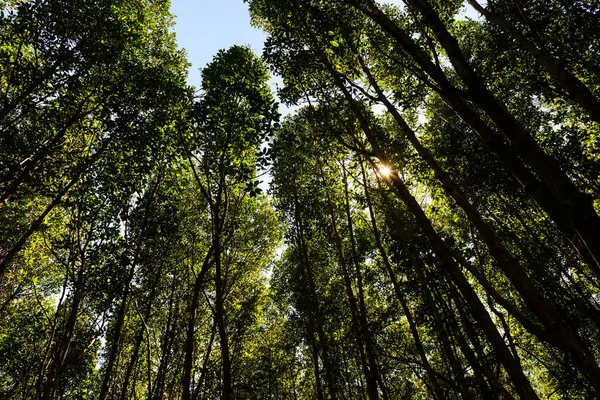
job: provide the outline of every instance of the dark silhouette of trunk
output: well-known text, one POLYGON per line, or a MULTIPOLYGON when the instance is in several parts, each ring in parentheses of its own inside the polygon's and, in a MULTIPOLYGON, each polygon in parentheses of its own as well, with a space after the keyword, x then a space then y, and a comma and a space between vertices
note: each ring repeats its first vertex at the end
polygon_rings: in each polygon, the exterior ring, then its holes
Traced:
POLYGON ((356 277, 358 292, 358 318, 360 325, 362 340, 363 338, 369 369, 369 375, 367 381, 367 387, 369 391, 369 399, 378 399, 377 383, 381 380, 374 347, 372 334, 368 324, 366 307, 364 299, 364 291, 362 273, 357 251, 356 242, 350 207, 350 200, 348 186, 347 173, 345 165, 342 165, 342 174, 344 189, 345 208, 352 254, 352 261, 355 267, 356 277), (372 382, 369 388, 369 378, 372 382))
POLYGON ((218 232, 214 235, 215 259, 215 284, 216 288, 215 315, 220 340, 220 344, 222 361, 222 370, 223 374, 222 381, 222 400, 230 400, 233 398, 232 375, 232 368, 230 355, 229 340, 226 327, 224 304, 225 298, 225 283, 222 274, 221 255, 222 251, 221 244, 221 240, 222 224, 221 220, 218 216, 215 220, 216 230, 218 232))
MULTIPOLYGON (((435 176, 442 184, 445 190, 465 212, 469 219, 477 229, 493 257, 523 299, 526 305, 547 330, 542 337, 565 353, 569 355, 579 370, 590 378, 590 382, 600 382, 600 370, 591 352, 578 336, 568 325, 568 320, 562 319, 566 314, 555 302, 541 293, 515 257, 508 251, 489 224, 485 222, 478 210, 472 205, 462 190, 441 167, 426 148, 419 141, 415 134, 397 111, 385 97, 370 73, 370 82, 417 152, 435 172, 435 176)), ((388 160, 387 156, 382 150, 376 138, 370 131, 370 125, 346 88, 341 84, 339 85, 364 131, 371 146, 380 160, 388 160)), ((361 62, 364 72, 369 72, 365 65, 361 62)), ((596 383, 598 389, 600 389, 600 383, 596 383)))
POLYGON ((208 373, 208 366, 216 333, 216 322, 213 322, 210 339, 206 348, 206 352, 203 363, 200 376, 192 397, 192 400, 196 400, 204 384, 204 382, 208 373))
MULTIPOLYGON (((155 198, 157 192, 162 179, 163 170, 161 169, 158 174, 147 204, 145 207, 141 226, 135 249, 127 278, 124 284, 124 288, 118 313, 117 312, 115 327, 112 334, 112 339, 109 356, 104 374, 98 399, 105 400, 108 394, 110 381, 113 368, 116 361, 119 350, 119 343, 122 329, 124 324, 128 301, 131 290, 131 283, 135 275, 135 270, 138 263, 142 245, 147 233, 148 220, 155 198)), ((125 250, 121 257, 123 269, 127 268, 129 261, 127 254, 128 250, 125 250)), ((156 290, 153 286, 152 291, 156 290)))
MULTIPOLYGON (((397 198, 405 204, 408 209, 414 216, 416 221, 430 241, 433 251, 440 261, 442 269, 448 274, 450 279, 456 284, 462 294, 471 306, 474 315, 498 356, 514 384, 517 391, 523 399, 538 399, 537 395, 526 377, 520 364, 513 356, 502 338, 484 306, 474 290, 463 274, 454 258, 453 251, 441 238, 435 230, 430 221, 416 200, 410 193, 396 171, 392 171, 386 182, 397 198)), ((364 119, 359 119, 360 124, 372 147, 375 156, 385 164, 389 164, 388 158, 378 145, 370 128, 364 119)), ((348 99, 353 110, 358 115, 360 111, 348 92, 344 89, 344 94, 348 99)))
POLYGON ((70 346, 78 316, 80 306, 83 300, 84 294, 83 288, 84 280, 83 267, 81 267, 78 273, 78 277, 75 283, 75 289, 68 318, 67 319, 64 330, 58 343, 45 381, 42 387, 41 400, 52 400, 56 398, 58 386, 66 365, 66 360, 69 352, 70 346))
POLYGON ((521 47, 533 56, 536 60, 560 86, 569 96, 573 100, 586 111, 593 121, 600 123, 600 103, 589 88, 568 70, 567 66, 559 60, 551 55, 547 48, 540 42, 528 39, 523 33, 508 20, 501 15, 492 11, 487 8, 482 6, 475 0, 468 0, 468 3, 477 11, 489 21, 497 26, 514 38, 521 47))
POLYGON ((58 301, 54 315, 50 336, 47 341, 46 347, 37 372, 36 387, 36 397, 41 398, 42 389, 45 376, 45 372, 49 364, 51 365, 52 361, 52 357, 48 362, 46 358, 51 357, 54 355, 50 355, 52 349, 52 345, 57 334, 58 328, 58 322, 61 310, 66 294, 69 281, 69 272, 67 271, 64 275, 64 282, 63 280, 61 295, 58 301))
POLYGON ((370 18, 393 37, 397 42, 439 86, 435 88, 446 102, 484 141, 509 169, 528 194, 532 196, 555 222, 594 271, 596 277, 600 279, 600 235, 596 235, 600 228, 600 218, 594 209, 591 197, 579 190, 550 156, 546 155, 531 136, 493 95, 485 86, 461 53, 456 39, 449 34, 435 13, 425 1, 409 1, 411 5, 424 14, 426 22, 445 50, 457 73, 468 87, 468 91, 461 93, 484 110, 498 129, 508 140, 509 144, 484 122, 472 108, 457 94, 461 92, 450 83, 441 69, 430 60, 405 31, 397 25, 370 0, 362 2, 355 0, 345 0, 346 3, 354 7, 370 18), (537 177, 532 174, 527 167, 530 167, 537 177))
MULTIPOLYGON (((315 377, 317 400, 324 400, 321 380, 320 373, 319 363, 318 348, 315 339, 314 334, 315 336, 314 329, 312 326, 312 321, 307 322, 307 333, 309 340, 309 345, 310 345, 313 364, 313 369, 315 377)), ((310 315, 309 318, 310 321, 310 315)))
MULTIPOLYGON (((139 353, 145 332, 145 327, 142 325, 139 329, 135 339, 134 350, 129 360, 121 389, 120 400, 126 400, 131 375, 139 357, 139 353)), ((153 303, 161 276, 161 272, 158 272, 155 276, 153 281, 151 284, 151 289, 148 295, 146 306, 143 317, 145 321, 148 321, 151 315, 153 303)), ((151 399, 152 395, 152 390, 148 394, 148 398, 151 399)))
MULTIPOLYGON (((471 320, 467 316, 461 306, 457 305, 456 307, 462 322, 462 325, 470 342, 472 343, 475 350, 476 356, 475 362, 479 363, 480 365, 481 374, 485 376, 491 386, 491 393, 489 394, 491 398, 498 399, 498 394, 502 393, 503 399, 514 399, 514 398, 499 381, 497 376, 491 368, 490 363, 484 364, 483 363, 486 358, 486 353, 482 346, 479 333, 475 331, 471 320)), ((505 335, 509 337, 509 345, 515 359, 520 360, 510 336, 507 332, 508 326, 504 323, 502 324, 505 335)), ((453 298, 459 299, 455 289, 451 287, 453 298)), ((497 317, 503 318, 502 314, 497 313, 497 310, 493 309, 492 310, 497 317)), ((469 348, 468 344, 465 344, 467 348, 469 348)))
MULTIPOLYGON (((473 330, 473 322, 468 317, 464 311, 464 307, 469 305, 462 304, 460 297, 456 291, 455 287, 451 285, 446 285, 444 292, 448 300, 439 302, 445 310, 449 327, 458 342, 463 355, 473 369, 480 391, 480 397, 488 399, 498 399, 498 393, 502 392, 507 399, 512 397, 510 395, 506 396, 507 392, 498 382, 489 369, 483 364, 486 355, 481 345, 480 340, 481 335, 473 330), (455 313, 451 309, 450 303, 454 302, 454 308, 459 315, 461 323, 458 322, 455 313), (494 386, 493 390, 490 385, 494 386)), ((442 293, 438 293, 438 297, 444 297, 442 293)))
POLYGON ((179 281, 176 275, 172 278, 171 291, 169 298, 168 313, 164 331, 162 334, 161 353, 160 361, 155 380, 154 391, 152 398, 157 399, 162 399, 165 392, 165 382, 167 370, 171 359, 173 346, 176 335, 175 327, 179 325, 176 317, 179 315, 179 304, 175 298, 175 294, 177 290, 179 281))
POLYGON ((112 336, 112 340, 110 348, 109 356, 104 373, 99 396, 99 400, 105 400, 109 390, 109 385, 113 368, 117 358, 119 347, 119 341, 124 323, 127 306, 130 290, 130 285, 134 275, 135 269, 135 264, 129 267, 130 269, 127 280, 125 284, 126 286, 123 294, 118 312, 116 316, 116 321, 112 336))
MULTIPOLYGON (((461 336, 460 331, 450 324, 454 317, 452 313, 443 301, 435 301, 432 294, 436 289, 439 284, 434 284, 434 281, 425 275, 426 267, 418 255, 410 248, 405 244, 407 235, 404 230, 401 222, 393 211, 391 217, 396 235, 394 238, 399 247, 403 249, 410 259, 419 281, 425 302, 433 317, 435 331, 441 344, 442 352, 449 364, 456 381, 454 387, 463 397, 474 398, 465 380, 464 370, 453 349, 453 346, 449 339, 452 337, 456 337, 463 354, 473 354, 464 347, 468 347, 461 336), (442 319, 442 311, 446 317, 442 319), (448 324, 443 322, 448 320, 448 324)), ((477 360, 473 357, 467 357, 467 361, 472 365, 474 369, 478 367, 477 360)), ((497 389, 502 392, 506 390, 500 385, 497 389)), ((384 201, 389 202, 385 196, 384 201)))
POLYGON ((440 400, 445 398, 443 390, 441 388, 434 370, 429 362, 415 323, 402 290, 390 262, 387 252, 383 246, 380 232, 376 220, 370 193, 368 187, 366 173, 362 160, 360 160, 361 173, 363 180, 365 198, 368 210, 375 243, 383 262, 387 274, 390 279, 396 297, 400 303, 404 314, 407 320, 417 351, 430 381, 434 398, 440 400))
MULTIPOLYGON (((346 291, 357 348, 359 352, 360 362, 366 382, 367 390, 367 394, 370 400, 378 399, 377 382, 370 370, 365 352, 365 341, 364 332, 361 326, 358 307, 352 284, 352 280, 350 276, 343 248, 342 242, 337 225, 333 203, 329 191, 327 191, 327 198, 332 232, 339 263, 346 291)), ((319 163, 319 167, 324 186, 326 187, 326 179, 321 165, 319 163)))
POLYGON ((300 262, 306 282, 308 291, 309 309, 306 311, 309 316, 309 323, 312 323, 317 334, 320 352, 323 360, 325 376, 329 396, 331 400, 337 399, 337 387, 336 378, 338 374, 331 359, 329 341, 323 327, 322 314, 317 293, 316 286, 309 256, 305 235, 305 230, 298 197, 295 185, 294 188, 293 198, 294 202, 294 220, 296 233, 295 238, 296 244, 300 253, 300 262))
POLYGON ((182 385, 183 390, 182 395, 182 400, 191 400, 191 376, 193 368, 195 340, 194 340, 200 296, 204 282, 204 278, 213 263, 213 256, 216 250, 212 245, 208 250, 206 254, 200 271, 196 277, 192 295, 192 300, 188 308, 187 330, 184 348, 184 359, 182 385))
POLYGON ((456 320, 455 312, 459 311, 456 306, 452 308, 449 300, 440 294, 440 290, 437 288, 443 287, 443 283, 433 284, 428 284, 428 290, 439 299, 435 302, 439 309, 440 315, 444 315, 444 324, 446 331, 450 338, 453 338, 453 344, 452 348, 456 352, 455 357, 459 357, 459 351, 473 371, 479 392, 475 392, 475 384, 467 382, 465 375, 461 370, 460 378, 462 387, 465 392, 469 393, 469 397, 490 399, 490 392, 489 387, 483 376, 482 367, 466 340, 464 334, 456 320))
POLYGON ((433 317, 434 327, 438 341, 441 345, 442 354, 446 359, 457 386, 457 389, 462 397, 474 400, 475 398, 466 381, 464 371, 463 365, 455 351, 455 347, 451 339, 453 336, 446 323, 440 308, 440 302, 436 302, 431 291, 433 284, 429 282, 425 275, 425 265, 421 262, 416 260, 415 256, 411 256, 424 298, 426 305, 433 317))
MULTIPOLYGON (((453 345, 450 339, 452 336, 445 324, 438 305, 433 296, 430 287, 434 285, 426 275, 427 268, 419 254, 407 245, 407 235, 400 220, 393 210, 391 212, 391 217, 396 236, 393 238, 399 247, 408 255, 410 262, 416 273, 425 304, 433 317, 434 328, 441 346, 442 354, 446 359, 458 386, 457 389, 463 397, 470 399, 474 398, 465 381, 464 371, 461 363, 454 352, 453 345)), ((387 203, 389 201, 384 197, 387 203)))
POLYGON ((497 354, 522 399, 539 399, 526 377, 520 364, 513 356, 502 338, 484 306, 474 290, 461 271, 453 256, 451 249, 440 237, 434 229, 431 223, 417 202, 401 180, 397 173, 392 172, 387 183, 397 196, 408 208, 415 217, 418 224, 431 242, 432 249, 438 258, 442 268, 457 287, 470 305, 474 317, 497 354))

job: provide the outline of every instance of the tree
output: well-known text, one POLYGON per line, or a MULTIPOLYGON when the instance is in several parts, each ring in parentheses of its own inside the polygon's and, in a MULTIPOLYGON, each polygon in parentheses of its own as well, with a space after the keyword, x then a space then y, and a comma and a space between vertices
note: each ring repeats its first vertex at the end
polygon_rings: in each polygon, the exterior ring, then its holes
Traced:
POLYGON ((278 114, 267 84, 268 75, 262 62, 254 56, 248 48, 235 46, 227 50, 219 52, 211 63, 202 71, 202 98, 193 106, 191 138, 187 139, 182 135, 182 141, 199 189, 199 195, 203 197, 210 216, 210 243, 201 268, 196 278, 190 310, 183 381, 183 399, 191 398, 190 386, 192 373, 194 330, 199 297, 204 284, 205 275, 214 268, 215 292, 213 315, 220 340, 223 373, 222 384, 222 399, 229 399, 233 397, 232 366, 229 337, 225 312, 225 301, 227 290, 234 283, 227 280, 227 265, 223 263, 227 242, 231 240, 236 231, 236 223, 247 191, 253 198, 259 193, 258 182, 254 178, 260 141, 270 134, 278 114))
POLYGON ((20 399, 98 398, 269 399, 482 399, 595 398, 598 391, 600 315, 596 235, 600 167, 597 155, 598 27, 595 3, 532 2, 406 0, 402 6, 367 0, 248 0, 252 21, 268 34, 262 59, 242 45, 219 51, 203 71, 200 89, 185 86, 185 56, 177 50, 166 1, 120 2, 11 1, 3 1, 0 19, 0 235, 0 397, 20 399), (279 124, 277 106, 268 84, 270 71, 283 78, 278 98, 297 109, 279 124), (472 8, 482 15, 476 20, 464 15, 472 8))

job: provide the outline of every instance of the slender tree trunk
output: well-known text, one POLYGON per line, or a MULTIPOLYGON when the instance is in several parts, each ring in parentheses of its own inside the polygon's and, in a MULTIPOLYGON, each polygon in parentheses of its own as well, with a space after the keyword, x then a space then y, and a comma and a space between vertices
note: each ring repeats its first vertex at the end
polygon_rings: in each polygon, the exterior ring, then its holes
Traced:
MULTIPOLYGON (((364 297, 364 291, 362 273, 357 251, 356 240, 354 234, 354 230, 350 207, 350 200, 348 186, 348 179, 345 165, 342 165, 342 175, 344 187, 345 208, 352 254, 352 260, 355 267, 358 292, 358 319, 359 321, 369 367, 369 374, 368 378, 372 381, 370 386, 369 395, 369 399, 376 399, 379 397, 377 389, 377 382, 380 381, 380 374, 375 352, 373 341, 373 336, 369 327, 365 302, 364 297)), ((369 384, 366 385, 369 389, 369 384)))
POLYGON ((309 345, 310 343, 313 365, 313 372, 314 370, 317 398, 319 400, 324 400, 321 380, 320 373, 319 363, 318 350, 315 340, 314 333, 314 328, 311 327, 312 323, 307 323, 307 331, 309 339, 309 345))
MULTIPOLYGON (((433 170, 447 192, 465 212, 467 216, 477 229, 488 247, 492 256, 517 290, 528 307, 544 326, 546 330, 544 337, 549 338, 554 346, 569 355, 579 370, 590 378, 590 382, 600 382, 600 374, 600 370, 591 352, 562 318, 565 314, 555 302, 545 296, 540 292, 516 259, 506 248, 489 224, 484 221, 480 213, 470 202, 467 197, 435 160, 431 154, 419 141, 414 133, 398 112, 384 96, 373 77, 369 74, 371 83, 386 106, 419 154, 433 170)), ((359 110, 350 94, 344 86, 340 85, 347 100, 350 104, 364 131, 371 146, 380 160, 388 160, 387 156, 382 150, 376 138, 370 131, 370 126, 363 113, 359 110)), ((363 68, 366 74, 368 69, 363 62, 363 68)), ((596 386, 600 391, 600 383, 596 386)))
POLYGON ((418 254, 414 254, 413 250, 404 244, 406 241, 406 234, 401 223, 392 211, 392 218, 397 237, 395 239, 398 245, 408 254, 417 276, 426 306, 433 317, 433 321, 438 340, 441 345, 442 354, 446 359, 457 384, 462 397, 469 399, 474 399, 473 395, 466 384, 463 367, 461 362, 455 354, 451 340, 452 335, 447 328, 439 308, 439 303, 435 301, 430 288, 435 285, 425 274, 427 267, 420 258, 418 254))
POLYGON ((600 123, 600 103, 589 88, 568 70, 567 66, 557 59, 552 56, 545 46, 541 43, 538 45, 533 41, 529 39, 522 33, 508 20, 501 15, 492 11, 482 6, 475 0, 468 0, 469 4, 489 21, 499 27, 514 38, 521 46, 525 50, 533 56, 536 60, 573 100, 583 108, 589 115, 593 121, 600 123))
POLYGON ((172 353, 173 343, 176 335, 173 329, 180 324, 177 323, 177 316, 179 313, 179 303, 175 303, 175 297, 178 281, 177 276, 173 276, 169 300, 167 320, 165 326, 164 332, 162 333, 161 354, 159 366, 156 374, 153 398, 156 399, 161 399, 164 397, 165 389, 165 380, 167 371, 172 353))
MULTIPOLYGON (((122 297, 118 313, 117 312, 115 327, 113 331, 111 344, 108 361, 106 366, 99 396, 99 400, 105 400, 108 394, 110 381, 113 369, 118 355, 120 338, 124 324, 128 301, 131 290, 131 283, 135 274, 135 268, 138 262, 139 255, 143 241, 149 212, 149 204, 145 211, 144 220, 142 226, 142 230, 138 239, 133 261, 129 267, 130 269, 126 280, 122 297)), ((122 256, 122 260, 127 260, 126 250, 122 256)), ((127 267, 127 261, 122 266, 123 268, 127 267)))
MULTIPOLYGON (((216 229, 217 233, 214 237, 215 257, 215 284, 216 288, 215 317, 220 339, 223 378, 222 379, 222 400, 231 400, 233 397, 231 356, 230 355, 229 340, 226 328, 224 303, 225 299, 225 283, 222 276, 221 253, 222 251, 221 246, 220 229, 216 229)), ((221 224, 220 218, 216 218, 215 224, 219 227, 221 224)))
POLYGON ((192 296, 192 300, 188 308, 187 332, 184 347, 184 359, 182 385, 182 400, 191 400, 191 380, 193 368, 195 340, 194 340, 197 315, 202 287, 204 283, 204 278, 211 266, 213 256, 215 249, 213 244, 208 250, 206 254, 200 271, 195 280, 192 296))
POLYGON ((459 358, 455 351, 455 345, 451 342, 452 334, 447 327, 440 306, 440 302, 436 302, 431 292, 432 284, 428 282, 422 269, 420 269, 426 267, 421 263, 417 262, 415 265, 419 282, 423 293, 425 302, 433 318, 435 330, 438 341, 441 345, 442 355, 447 361, 450 371, 456 382, 456 386, 461 396, 469 400, 476 400, 468 385, 465 378, 463 364, 459 358))
POLYGON ((58 325, 58 321, 66 294, 69 281, 69 270, 67 266, 67 270, 64 275, 64 279, 61 292, 61 295, 58 301, 54 315, 50 336, 47 342, 43 357, 40 362, 37 374, 38 374, 36 382, 36 398, 42 398, 43 384, 45 376, 45 372, 49 365, 52 366, 52 357, 47 361, 47 359, 50 354, 52 346, 57 333, 58 325))
MULTIPOLYGON (((121 390, 120 400, 126 400, 130 377, 134 366, 136 364, 139 357, 139 352, 145 331, 144 326, 141 326, 136 337, 135 341, 133 354, 132 354, 127 367, 121 390)), ((148 295, 146 307, 143 318, 147 321, 150 319, 154 299, 158 285, 160 281, 161 274, 157 273, 153 281, 149 295, 148 295)), ((152 392, 148 393, 148 400, 152 399, 152 392)))
MULTIPOLYGON (((488 399, 498 399, 498 393, 502 392, 506 399, 512 398, 509 393, 501 386, 488 368, 483 363, 485 359, 485 353, 482 348, 480 341, 480 334, 475 332, 472 321, 469 320, 464 310, 468 305, 461 304, 460 297, 453 286, 447 284, 447 289, 443 291, 447 293, 448 300, 441 302, 445 307, 448 317, 449 326, 457 340, 462 353, 472 368, 477 379, 477 383, 480 389, 480 397, 488 399), (462 324, 458 322, 454 312, 449 308, 452 301, 454 304, 454 308, 460 317, 462 324), (490 384, 494 386, 493 391, 490 384), (470 344, 467 342, 467 338, 470 344)), ((443 297, 440 293, 438 297, 443 297)))
POLYGON ((416 348, 433 388, 433 394, 435 399, 440 400, 444 399, 444 394, 438 381, 435 373, 428 359, 411 312, 409 308, 404 295, 391 264, 381 239, 381 235, 378 228, 367 183, 368 183, 364 166, 361 159, 360 164, 363 181, 365 197, 366 201, 376 246, 382 258, 383 264, 392 284, 396 297, 400 303, 409 326, 416 348))
POLYGON ((216 333, 217 326, 214 321, 211 331, 211 335, 206 350, 206 354, 205 354, 201 372, 200 376, 192 397, 192 400, 196 400, 204 384, 204 382, 208 373, 208 366, 216 333))
POLYGON ((458 74, 468 87, 468 97, 486 112, 498 129, 510 141, 508 146, 457 94, 458 90, 449 82, 445 75, 414 42, 407 33, 397 25, 370 0, 343 0, 348 4, 359 10, 379 25, 395 39, 439 86, 438 90, 447 103, 486 143, 490 148, 506 165, 528 194, 532 196, 557 224, 594 271, 596 277, 600 279, 600 235, 596 235, 600 228, 600 218, 594 209, 591 197, 580 191, 558 166, 555 160, 545 154, 533 139, 507 110, 495 98, 464 59, 456 41, 446 30, 436 13, 427 8, 424 1, 409 1, 413 6, 425 13, 428 24, 446 51, 458 74), (527 165, 535 172, 537 178, 528 170, 527 165))
MULTIPOLYGON (((370 370, 365 352, 365 341, 364 332, 361 326, 358 307, 346 261, 346 257, 344 253, 342 242, 338 229, 332 199, 327 190, 327 198, 331 224, 334 241, 338 255, 338 260, 345 286, 351 315, 351 318, 361 365, 366 382, 367 390, 367 394, 370 400, 378 399, 377 383, 375 378, 370 370)), ((326 185, 324 172, 321 165, 319 165, 322 180, 325 187, 326 185)))
POLYGON ((338 386, 336 382, 337 371, 331 359, 329 341, 323 327, 321 308, 318 297, 315 282, 308 251, 306 239, 304 234, 305 230, 301 213, 299 200, 296 191, 294 191, 294 214, 296 233, 296 241, 300 254, 301 264, 307 284, 310 307, 308 314, 312 317, 319 342, 320 348, 322 355, 328 392, 330 399, 335 400, 337 399, 338 386))
POLYGON ((463 274, 453 258, 452 252, 448 246, 439 236, 425 214, 399 177, 394 171, 387 182, 390 187, 413 214, 422 229, 431 242, 434 252, 440 260, 442 268, 446 271, 451 279, 457 286, 462 294, 471 306, 474 316, 496 352, 499 359, 503 364, 517 391, 522 399, 539 399, 525 375, 519 362, 515 359, 502 338, 484 306, 474 290, 463 274))
MULTIPOLYGON (((128 301, 131 290, 131 283, 135 274, 135 269, 138 262, 141 249, 145 236, 149 216, 154 199, 162 178, 162 170, 158 176, 155 184, 150 195, 149 201, 145 208, 140 232, 138 237, 128 275, 124 285, 124 289, 113 333, 109 356, 104 375, 99 396, 99 400, 105 400, 108 394, 110 381, 112 373, 117 357, 119 350, 119 345, 121 333, 124 324, 128 301)), ((122 267, 126 268, 128 263, 127 250, 125 250, 120 258, 124 261, 122 267)), ((136 349, 136 353, 139 349, 139 345, 136 349)), ((154 292, 154 286, 151 291, 154 292)))
POLYGON ((57 344, 56 351, 51 364, 45 381, 42 388, 41 400, 52 400, 56 398, 57 391, 62 373, 64 372, 65 364, 78 316, 81 303, 83 299, 82 287, 83 283, 83 266, 79 271, 70 311, 65 326, 63 333, 60 340, 57 344))
MULTIPOLYGON (((442 270, 445 271, 471 306, 473 314, 506 370, 521 398, 526 399, 539 399, 525 375, 519 362, 515 359, 503 340, 484 306, 474 290, 461 271, 453 257, 453 253, 451 249, 439 236, 417 201, 410 193, 396 172, 394 170, 386 181, 390 188, 405 205, 415 218, 417 223, 431 242, 432 249, 440 261, 442 270)), ((388 162, 380 149, 375 149, 377 155, 384 162, 388 162)))
POLYGON ((131 265, 124 293, 122 297, 120 306, 116 318, 117 318, 113 332, 108 361, 105 369, 98 400, 105 400, 108 394, 110 381, 113 368, 117 358, 119 347, 119 341, 123 327, 127 308, 127 304, 129 296, 131 279, 132 281, 135 269, 135 265, 131 265))

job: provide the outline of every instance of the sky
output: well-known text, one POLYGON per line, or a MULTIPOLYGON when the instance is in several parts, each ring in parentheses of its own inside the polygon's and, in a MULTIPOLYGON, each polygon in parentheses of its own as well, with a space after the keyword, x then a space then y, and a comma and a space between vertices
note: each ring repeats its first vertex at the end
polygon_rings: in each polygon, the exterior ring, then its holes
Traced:
MULTIPOLYGON (((241 0, 171 0, 171 13, 175 15, 175 31, 179 47, 186 48, 188 59, 192 64, 189 72, 188 83, 199 87, 201 81, 199 69, 209 63, 218 50, 228 48, 233 45, 249 45, 257 55, 261 55, 264 41, 266 37, 265 33, 251 26, 248 11, 248 5, 241 0)), ((270 86, 274 88, 276 83, 280 83, 281 79, 273 79, 270 86)), ((388 3, 402 4, 402 0, 392 0, 388 3)), ((476 15, 470 10, 465 14, 471 17, 476 15)), ((282 107, 283 113, 287 111, 286 107, 282 107)))
POLYGON ((234 45, 249 45, 257 55, 261 55, 264 41, 267 37, 261 30, 251 27, 248 11, 248 5, 241 0, 171 0, 171 13, 176 16, 174 29, 176 34, 179 47, 186 48, 188 59, 192 64, 188 78, 188 83, 199 86, 200 82, 200 74, 199 70, 212 60, 213 56, 221 49, 226 49, 234 45))

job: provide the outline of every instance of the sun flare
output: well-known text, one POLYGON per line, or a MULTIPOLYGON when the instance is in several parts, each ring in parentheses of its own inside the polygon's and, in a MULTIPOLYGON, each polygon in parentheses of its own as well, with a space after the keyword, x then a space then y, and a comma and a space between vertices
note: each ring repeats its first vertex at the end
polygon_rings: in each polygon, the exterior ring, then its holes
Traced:
POLYGON ((387 166, 383 165, 382 165, 377 169, 379 169, 379 173, 384 177, 389 177, 392 172, 391 168, 387 166))

